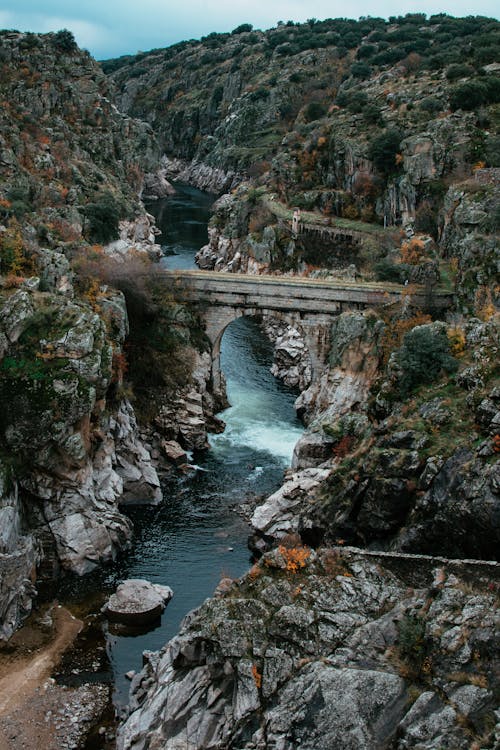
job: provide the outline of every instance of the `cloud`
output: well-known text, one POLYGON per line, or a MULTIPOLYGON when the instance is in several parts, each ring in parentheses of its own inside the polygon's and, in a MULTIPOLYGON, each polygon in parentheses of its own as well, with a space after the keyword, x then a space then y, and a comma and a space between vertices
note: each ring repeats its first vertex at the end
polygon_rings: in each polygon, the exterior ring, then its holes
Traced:
POLYGON ((72 31, 79 46, 88 49, 95 54, 96 50, 106 50, 112 48, 114 39, 114 33, 103 24, 99 23, 99 19, 94 20, 64 14, 58 15, 51 15, 40 12, 32 12, 4 11, 0 10, 0 28, 6 28, 17 29, 21 31, 34 31, 38 33, 45 33, 66 28, 72 31))
POLYGON ((43 32, 67 28, 73 32, 78 43, 100 59, 168 45, 183 39, 198 38, 213 31, 229 31, 244 22, 252 23, 254 27, 263 29, 275 26, 278 20, 304 21, 309 18, 346 17, 356 18, 366 15, 385 17, 413 12, 447 12, 455 16, 480 14, 495 17, 499 14, 496 0, 449 0, 379 0, 376 5, 373 0, 352 0, 346 8, 345 3, 328 0, 211 0, 108 0, 42 0, 17 0, 13 11, 13 0, 0 0, 0 27, 43 32), (2 8, 5 2, 10 4, 10 9, 2 8))

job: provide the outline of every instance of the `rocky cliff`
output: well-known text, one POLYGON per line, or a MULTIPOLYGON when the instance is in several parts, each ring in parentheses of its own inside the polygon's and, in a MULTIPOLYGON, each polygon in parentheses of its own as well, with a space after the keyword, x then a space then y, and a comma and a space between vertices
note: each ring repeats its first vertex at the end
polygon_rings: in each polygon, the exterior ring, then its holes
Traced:
POLYGON ((186 618, 179 634, 158 654, 150 654, 144 671, 133 679, 130 716, 118 734, 119 750, 145 750, 152 747, 201 749, 230 747, 328 750, 340 747, 356 750, 453 747, 457 750, 492 746, 499 734, 495 719, 495 600, 495 568, 482 571, 447 564, 431 573, 426 562, 368 558, 354 552, 326 548, 317 553, 308 548, 283 546, 263 558, 242 581, 223 580, 215 596, 186 618))
POLYGON ((309 426, 294 450, 294 468, 283 487, 255 510, 251 521, 257 533, 252 543, 257 550, 289 533, 300 533, 308 542, 343 539, 359 545, 461 557, 497 559, 500 530, 497 519, 500 499, 498 477, 499 376, 498 367, 499 324, 498 315, 486 323, 471 319, 463 328, 430 322, 412 328, 415 321, 407 322, 408 332, 395 347, 394 322, 384 321, 372 313, 343 313, 333 325, 329 365, 322 378, 301 394, 296 406, 307 410, 309 426), (436 354, 428 355, 439 340, 454 357, 441 365, 451 369, 447 377, 442 370, 429 374, 436 354), (418 382, 408 389, 408 383, 415 373, 419 368, 418 382), (391 352, 384 365, 388 343, 391 352), (411 360, 405 359, 411 347, 411 360))
MULTIPOLYGON (((161 357, 169 359, 163 396, 178 401, 199 385, 204 392, 209 374, 190 377, 190 359, 203 356, 190 343, 192 320, 165 290, 162 298, 151 288, 155 275, 149 260, 158 256, 154 223, 139 199, 144 172, 158 165, 159 151, 149 126, 120 113, 111 100, 112 86, 89 54, 78 49, 70 32, 42 35, 0 32, 2 114, 0 121, 0 431, 1 494, 0 599, 1 638, 8 638, 30 609, 38 569, 45 578, 64 570, 81 575, 112 559, 131 542, 132 525, 118 507, 130 503, 158 503, 162 496, 157 469, 159 444, 146 444, 130 399, 132 388, 123 378, 128 370, 138 389, 140 365, 158 358, 157 369, 164 367, 161 357), (152 318, 163 328, 154 341, 152 318)), ((186 448, 206 442, 206 421, 185 414, 186 448)), ((158 182, 154 174, 146 182, 150 192, 158 182)), ((212 414, 210 398, 207 393, 205 412, 212 414)))
POLYGON ((265 321, 277 351, 275 372, 303 390, 296 406, 309 425, 284 486, 253 512, 254 548, 264 555, 241 582, 224 581, 215 596, 187 618, 178 636, 133 681, 130 717, 120 731, 119 748, 188 747, 373 748, 493 747, 499 738, 494 729, 495 656, 494 621, 496 567, 447 564, 431 576, 424 564, 330 547, 347 542, 379 549, 492 559, 498 552, 500 418, 497 301, 498 79, 496 61, 499 25, 492 19, 409 14, 403 18, 290 22, 264 33, 247 27, 104 64, 114 83, 65 31, 41 36, 6 31, 0 34, 2 112, 0 123, 0 593, 1 637, 7 639, 30 609, 37 568, 47 575, 62 568, 82 575, 128 546, 132 527, 118 506, 127 502, 157 502, 161 495, 155 461, 182 461, 183 449, 205 448, 207 429, 218 429, 205 339, 191 313, 176 301, 175 290, 152 284, 145 256, 157 254, 154 227, 138 198, 144 182, 146 195, 168 195, 167 177, 176 176, 220 193, 199 265, 233 272, 314 274, 408 282, 410 290, 398 309, 345 313, 333 323, 324 375, 312 384, 299 324, 292 330, 281 320, 265 321), (440 281, 456 291, 457 318, 432 322, 432 288, 440 281), (412 310, 411 284, 424 284, 428 291, 428 311, 412 310), (139 430, 125 374, 133 387, 143 427, 139 430))
MULTIPOLYGON (((0 364, 0 440, 5 477, 2 494, 3 535, 2 554, 2 586, 6 586, 24 558, 25 564, 23 584, 10 590, 10 596, 26 600, 26 590, 33 592, 24 579, 34 578, 36 564, 43 556, 45 572, 60 567, 81 574, 112 558, 130 542, 132 525, 119 511, 118 504, 129 501, 155 503, 161 499, 158 475, 151 462, 151 457, 138 438, 134 411, 126 399, 113 400, 107 394, 117 374, 113 364, 113 350, 119 351, 128 327, 123 295, 110 291, 104 296, 99 314, 85 303, 60 294, 39 291, 39 279, 31 279, 15 291, 3 291, 0 296, 1 355, 0 364), (114 324, 105 325, 105 308, 113 313, 114 324)), ((3 634, 8 636, 18 623, 18 617, 6 619, 3 634)))
POLYGON ((36 231, 35 235, 43 245, 54 248, 61 243, 75 241, 84 236, 93 243, 114 240, 113 227, 119 218, 131 218, 143 211, 137 199, 144 171, 154 167, 158 157, 158 148, 149 127, 118 112, 111 99, 112 91, 108 80, 89 54, 77 48, 69 32, 44 35, 3 31, 0 36, 0 56, 2 67, 1 95, 4 103, 0 123, 0 156, 2 215, 4 220, 15 219, 25 224, 29 222, 36 231), (103 231, 98 222, 106 220, 106 207, 111 226, 103 231))
POLYGON ((201 268, 240 273, 284 273, 399 282, 409 287, 401 304, 367 312, 343 313, 332 325, 325 373, 312 384, 299 321, 264 319, 263 326, 276 347, 275 374, 302 390, 296 406, 307 425, 282 488, 254 509, 252 550, 264 556, 241 582, 224 581, 214 598, 186 618, 179 635, 150 661, 132 685, 131 715, 120 731, 119 748, 126 750, 156 747, 325 748, 495 747, 491 669, 493 642, 491 583, 454 567, 421 576, 398 563, 329 548, 336 544, 455 557, 497 558, 499 540, 498 255, 498 21, 410 14, 390 19, 335 20, 281 23, 267 32, 239 29, 103 64, 119 89, 119 106, 151 123, 166 154, 165 171, 220 193, 209 228, 209 242, 196 256, 201 268), (456 307, 447 322, 433 321, 432 292, 438 283, 455 292, 456 307), (426 310, 413 309, 413 283, 427 290, 426 310))

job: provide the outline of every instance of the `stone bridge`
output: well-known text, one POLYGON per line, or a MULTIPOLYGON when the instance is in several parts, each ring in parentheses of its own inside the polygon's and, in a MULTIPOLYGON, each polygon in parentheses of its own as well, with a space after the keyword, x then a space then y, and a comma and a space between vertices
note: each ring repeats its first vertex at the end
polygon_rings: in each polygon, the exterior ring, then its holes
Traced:
MULTIPOLYGON (((426 308, 430 302, 424 290, 393 284, 344 282, 296 277, 247 275, 223 273, 208 271, 185 271, 165 272, 169 279, 174 278, 178 298, 196 304, 206 326, 206 333, 212 343, 212 373, 214 389, 218 390, 220 386, 220 350, 223 333, 230 323, 241 316, 253 316, 261 319, 265 313, 279 318, 296 327, 303 335, 310 356, 313 381, 319 377, 324 367, 329 348, 329 335, 332 318, 345 311, 378 307, 391 304, 411 295, 411 306, 426 308)), ((434 291, 432 295, 432 308, 446 308, 452 304, 452 293, 434 291)))

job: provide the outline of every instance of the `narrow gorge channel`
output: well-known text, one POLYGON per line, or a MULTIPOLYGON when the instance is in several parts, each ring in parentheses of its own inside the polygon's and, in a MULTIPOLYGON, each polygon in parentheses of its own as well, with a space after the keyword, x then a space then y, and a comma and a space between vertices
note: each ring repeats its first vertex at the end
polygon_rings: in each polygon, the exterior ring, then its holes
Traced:
MULTIPOLYGON (((100 589, 112 590, 120 580, 128 578, 146 578, 152 582, 171 586, 175 594, 157 627, 143 634, 129 635, 106 632, 108 658, 111 665, 115 704, 119 709, 126 704, 129 684, 124 673, 142 668, 142 651, 160 649, 178 630, 183 617, 212 594, 222 576, 239 577, 249 568, 250 554, 247 547, 249 527, 238 513, 238 505, 254 497, 269 495, 279 487, 286 467, 290 465, 294 445, 304 430, 293 409, 296 393, 271 376, 272 346, 253 319, 243 318, 233 322, 224 333, 221 355, 222 368, 227 380, 227 394, 231 406, 220 415, 227 425, 223 434, 210 436, 211 450, 191 457, 195 467, 187 476, 166 481, 163 487, 164 499, 159 507, 146 506, 128 510, 136 528, 132 550, 113 566, 78 583, 78 591, 69 595, 81 600, 83 587, 88 598, 100 589)), ((178 186, 178 194, 148 207, 156 216, 163 235, 160 239, 176 255, 169 255, 161 262, 168 268, 194 268, 194 254, 206 240, 206 229, 211 201, 207 194, 186 186, 178 186)), ((76 681, 92 679, 92 674, 76 675, 76 681)))

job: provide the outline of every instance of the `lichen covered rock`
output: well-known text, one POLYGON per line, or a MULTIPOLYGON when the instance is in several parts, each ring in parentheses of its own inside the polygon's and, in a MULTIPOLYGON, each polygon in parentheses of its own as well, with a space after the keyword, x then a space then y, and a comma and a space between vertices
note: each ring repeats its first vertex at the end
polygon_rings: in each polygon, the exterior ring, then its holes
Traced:
POLYGON ((495 720, 493 694, 497 683, 494 661, 496 616, 492 608, 494 596, 487 571, 466 571, 467 586, 456 569, 445 567, 431 576, 428 564, 413 561, 412 574, 399 560, 373 561, 354 552, 326 549, 313 552, 306 547, 282 547, 264 556, 243 580, 234 582, 187 617, 179 633, 160 653, 151 655, 143 672, 132 679, 130 716, 119 729, 118 749, 137 750, 158 745, 167 750, 182 747, 198 750, 231 746, 246 749, 265 747, 318 749, 409 748, 420 740, 426 748, 446 746, 467 750, 474 738, 489 736, 495 720), (470 715, 473 724, 463 722, 470 715))
POLYGON ((131 537, 131 522, 119 512, 120 501, 157 502, 162 498, 157 474, 151 463, 151 457, 138 439, 135 417, 131 405, 123 400, 105 412, 105 399, 112 377, 112 348, 121 344, 127 329, 126 314, 117 292, 108 292, 104 306, 108 312, 109 331, 103 319, 85 303, 63 295, 46 292, 20 290, 9 296, 3 295, 0 317, 0 326, 8 343, 0 363, 0 398, 3 405, 0 418, 0 442, 7 455, 16 455, 19 513, 7 520, 11 535, 38 539, 48 561, 80 574, 87 572, 103 561, 114 559, 120 550, 128 545, 131 537))

